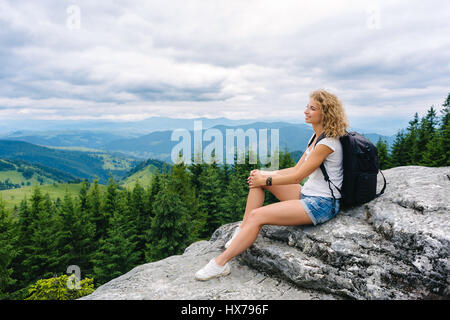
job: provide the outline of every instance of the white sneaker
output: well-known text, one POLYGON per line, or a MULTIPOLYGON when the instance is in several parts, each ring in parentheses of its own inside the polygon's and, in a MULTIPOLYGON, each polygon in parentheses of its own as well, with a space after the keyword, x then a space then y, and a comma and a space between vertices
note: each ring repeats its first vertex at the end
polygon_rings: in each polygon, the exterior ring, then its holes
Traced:
POLYGON ((213 258, 203 268, 196 272, 195 277, 198 280, 204 281, 207 280, 217 277, 224 276, 228 275, 231 271, 229 264, 227 262, 224 266, 220 266, 216 263, 215 258, 213 258))
POLYGON ((224 246, 226 248, 228 248, 231 243, 233 240, 241 230, 240 225, 234 230, 232 237, 228 240, 224 246))

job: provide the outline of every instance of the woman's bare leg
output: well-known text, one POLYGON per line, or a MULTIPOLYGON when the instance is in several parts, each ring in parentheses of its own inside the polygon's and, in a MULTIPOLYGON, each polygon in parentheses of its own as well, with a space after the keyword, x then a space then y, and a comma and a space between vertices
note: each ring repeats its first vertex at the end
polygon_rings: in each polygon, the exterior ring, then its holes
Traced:
POLYGON ((266 224, 277 225, 296 225, 313 224, 302 205, 299 200, 288 200, 272 204, 255 209, 250 212, 247 218, 245 225, 241 226, 241 231, 222 254, 216 258, 216 263, 222 266, 234 257, 244 251, 253 244, 257 237, 261 227, 266 224))
POLYGON ((264 202, 264 198, 265 194, 264 190, 269 190, 277 199, 281 201, 292 200, 300 199, 300 195, 301 187, 299 184, 291 184, 287 185, 264 186, 257 188, 250 188, 243 220, 241 224, 241 228, 246 222, 250 212, 254 209, 258 208, 262 206, 264 202))
POLYGON ((258 208, 262 206, 264 202, 265 194, 264 189, 261 187, 250 188, 248 196, 244 215, 243 220, 241 224, 241 229, 246 222, 250 212, 254 209, 258 208))

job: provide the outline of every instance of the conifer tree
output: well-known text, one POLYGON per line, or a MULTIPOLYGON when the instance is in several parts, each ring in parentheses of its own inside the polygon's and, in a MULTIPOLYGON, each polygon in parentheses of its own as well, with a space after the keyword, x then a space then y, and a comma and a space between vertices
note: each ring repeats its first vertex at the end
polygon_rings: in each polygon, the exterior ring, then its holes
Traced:
POLYGON ((279 161, 279 169, 282 169, 294 167, 296 164, 287 148, 287 146, 285 146, 284 151, 280 152, 279 161))
POLYGON ((426 121, 426 129, 430 135, 435 132, 437 125, 438 127, 439 120, 435 109, 434 106, 431 106, 427 113, 425 117, 426 121))
POLYGON ((195 210, 191 211, 191 219, 192 223, 191 227, 192 229, 192 233, 196 239, 203 239, 204 230, 206 223, 207 217, 207 213, 201 205, 202 199, 200 195, 203 189, 201 178, 204 174, 205 176, 208 164, 204 163, 197 163, 191 164, 188 168, 190 175, 191 179, 191 183, 195 197, 195 210))
POLYGON ((249 188, 246 182, 242 180, 242 176, 238 174, 236 168, 232 168, 227 187, 221 202, 220 210, 224 213, 225 217, 224 223, 228 223, 232 222, 241 221, 243 218, 245 210, 249 188))
POLYGON ((189 166, 189 170, 191 173, 191 180, 193 187, 194 185, 196 195, 198 195, 200 191, 201 187, 201 185, 199 179, 202 172, 205 168, 205 164, 201 159, 201 153, 197 152, 194 158, 197 161, 195 161, 189 166))
POLYGON ((444 147, 443 143, 444 139, 441 135, 441 131, 437 130, 432 134, 430 139, 426 145, 423 153, 422 154, 422 160, 417 164, 424 166, 437 167, 441 166, 445 166, 447 161, 444 147))
POLYGON ((12 277, 18 280, 13 287, 14 291, 24 287, 30 283, 24 277, 25 268, 23 262, 27 256, 31 254, 31 247, 33 231, 32 226, 33 218, 31 215, 31 209, 28 204, 26 195, 20 204, 18 212, 18 218, 14 228, 14 233, 18 235, 14 240, 14 246, 16 249, 16 254, 11 263, 13 271, 12 277))
POLYGON ((75 222, 73 228, 74 239, 73 252, 73 257, 72 255, 73 262, 69 262, 70 264, 74 264, 79 266, 82 272, 88 277, 92 274, 92 265, 91 260, 97 248, 96 244, 94 240, 95 236, 95 226, 92 222, 90 217, 88 211, 81 210, 81 207, 75 207, 75 222))
POLYGON ((419 143, 419 119, 417 111, 414 116, 413 120, 409 121, 409 127, 407 128, 405 138, 403 142, 405 145, 404 147, 407 151, 408 156, 407 165, 413 165, 418 163, 421 159, 421 149, 419 143))
POLYGON ((160 172, 158 168, 153 174, 150 186, 146 189, 144 202, 145 220, 146 228, 145 226, 146 233, 149 229, 151 224, 152 217, 153 219, 154 214, 152 210, 152 206, 156 196, 160 189, 161 172, 160 172))
POLYGON ((109 219, 117 209, 118 207, 118 183, 115 182, 111 172, 107 187, 103 209, 103 215, 104 213, 106 219, 109 220, 109 219))
POLYGON ((444 166, 450 166, 450 123, 446 123, 448 124, 443 125, 441 130, 442 132, 442 140, 443 152, 445 161, 444 166))
POLYGON ((14 244, 14 240, 17 235, 14 234, 13 223, 6 210, 4 202, 0 193, 0 301, 4 293, 11 285, 15 283, 15 281, 12 277, 13 270, 11 264, 13 259, 15 255, 14 244))
POLYGON ((381 137, 379 137, 378 142, 377 140, 376 146, 378 154, 379 162, 380 169, 383 170, 389 168, 389 159, 386 142, 381 139, 381 137))
POLYGON ((87 200, 89 211, 89 215, 93 224, 95 225, 95 231, 94 242, 98 244, 100 239, 105 237, 108 224, 107 218, 105 216, 103 212, 102 203, 102 196, 100 192, 97 176, 96 178, 95 176, 93 185, 90 189, 88 193, 87 200))
MULTIPOLYGON (((420 156, 419 162, 422 160, 423 154, 429 141, 431 140, 434 134, 438 120, 436 112, 432 105, 427 112, 426 116, 421 119, 420 123, 418 139, 418 143, 420 156)), ((414 164, 419 164, 418 162, 414 164)))
MULTIPOLYGON (((139 253, 135 251, 136 243, 132 241, 132 236, 128 219, 129 215, 127 211, 126 195, 123 191, 120 195, 111 189, 115 188, 111 186, 110 197, 114 194, 117 199, 108 199, 111 203, 109 208, 115 208, 109 212, 110 218, 108 225, 106 237, 100 240, 99 249, 95 254, 93 260, 93 271, 95 276, 95 280, 102 284, 129 271, 132 268, 137 265, 139 257, 139 253)), ((110 185, 114 183, 110 181, 110 185)))
POLYGON ((169 178, 170 183, 168 186, 169 192, 177 193, 179 195, 180 199, 185 205, 188 211, 187 215, 189 231, 189 242, 196 240, 199 234, 199 225, 196 223, 199 218, 198 213, 199 202, 196 193, 195 188, 192 182, 192 175, 180 155, 176 164, 172 166, 169 172, 170 180, 169 178))
POLYGON ((130 228, 130 232, 135 234, 131 239, 132 241, 136 241, 136 251, 138 255, 138 259, 139 263, 145 263, 145 245, 146 243, 145 234, 151 224, 150 223, 150 217, 146 214, 144 198, 145 196, 145 191, 141 184, 138 178, 131 194, 131 201, 129 206, 131 214, 130 220, 131 224, 130 228))
POLYGON ((391 157, 390 158, 392 167, 405 166, 409 161, 408 149, 406 148, 406 144, 404 143, 405 139, 405 135, 404 130, 399 130, 401 131, 397 132, 396 137, 394 143, 392 147, 391 157))
POLYGON ((219 178, 222 182, 224 188, 225 190, 228 185, 230 180, 231 170, 231 165, 225 162, 221 165, 219 165, 220 170, 219 171, 219 178))
POLYGON ((82 186, 78 195, 80 203, 80 210, 85 211, 83 212, 88 212, 89 208, 88 199, 88 192, 90 185, 89 183, 86 179, 82 181, 81 186, 82 186))
POLYGON ((84 274, 92 273, 91 259, 96 249, 96 243, 94 242, 95 232, 95 226, 86 208, 82 210, 82 202, 79 203, 74 200, 66 188, 66 191, 59 217, 59 225, 57 234, 58 242, 58 255, 60 262, 60 269, 62 273, 69 265, 77 265, 84 274))
POLYGON ((443 105, 444 108, 441 111, 442 116, 441 120, 440 129, 442 141, 441 144, 442 144, 444 157, 445 159, 444 166, 449 166, 450 164, 450 93, 449 93, 443 105))
POLYGON ((155 215, 152 221, 151 229, 148 231, 146 258, 150 261, 156 261, 167 257, 167 256, 179 254, 185 249, 188 243, 188 222, 187 217, 188 211, 186 206, 181 200, 178 194, 171 191, 168 186, 170 183, 168 174, 163 171, 161 181, 161 187, 153 203, 153 211, 155 215))
POLYGON ((72 260, 74 240, 73 242, 74 234, 73 227, 75 223, 75 211, 73 201, 66 187, 63 203, 59 213, 58 220, 58 224, 57 233, 55 236, 58 242, 58 246, 59 252, 58 257, 60 261, 60 270, 64 270, 68 266, 73 263, 68 264, 72 260))
POLYGON ((250 164, 250 150, 246 155, 244 164, 238 162, 237 152, 235 150, 234 157, 234 162, 230 171, 228 184, 227 184, 221 201, 220 202, 220 209, 224 216, 224 223, 234 222, 242 220, 244 215, 249 191, 249 187, 247 181, 248 176, 250 175, 250 171, 259 167, 261 162, 257 159, 257 164, 250 164))
POLYGON ((449 158, 450 154, 449 148, 450 142, 448 122, 449 121, 448 108, 450 104, 450 93, 443 105, 444 108, 441 110, 442 118, 438 117, 434 106, 431 106, 426 115, 419 120, 418 113, 415 114, 413 120, 410 121, 405 134, 404 130, 400 130, 397 134, 390 156, 391 161, 390 166, 395 167, 405 165, 442 166, 448 165, 450 162, 449 158))
POLYGON ((449 146, 444 142, 448 141, 448 125, 447 128, 447 139, 446 136, 445 123, 448 123, 448 107, 450 94, 443 106, 445 109, 441 110, 442 118, 439 120, 433 107, 429 109, 425 118, 424 123, 425 135, 428 135, 428 141, 427 141, 423 151, 421 161, 418 163, 421 165, 434 167, 447 165, 449 163, 448 156, 448 150, 449 146))
MULTIPOLYGON (((199 180, 201 186, 199 194, 199 211, 206 219, 203 227, 200 233, 200 238, 209 238, 216 229, 224 223, 225 219, 224 213, 222 212, 220 203, 223 201, 222 186, 219 176, 219 172, 217 164, 213 161, 213 164, 207 164, 201 174, 199 180)), ((203 224, 203 221, 199 222, 203 224)))
POLYGON ((449 120, 450 114, 449 116, 448 110, 450 107, 450 94, 449 92, 445 102, 443 104, 444 110, 443 108, 442 112, 444 116, 444 120, 443 118, 444 123, 448 123, 450 119, 449 120))
POLYGON ((32 198, 32 207, 31 211, 34 218, 31 225, 32 231, 31 244, 28 253, 23 262, 24 269, 23 276, 27 283, 34 282, 41 278, 45 278, 50 277, 56 273, 60 272, 58 263, 57 244, 54 237, 57 231, 57 222, 56 218, 57 214, 48 192, 43 197, 38 186, 36 186, 32 198))

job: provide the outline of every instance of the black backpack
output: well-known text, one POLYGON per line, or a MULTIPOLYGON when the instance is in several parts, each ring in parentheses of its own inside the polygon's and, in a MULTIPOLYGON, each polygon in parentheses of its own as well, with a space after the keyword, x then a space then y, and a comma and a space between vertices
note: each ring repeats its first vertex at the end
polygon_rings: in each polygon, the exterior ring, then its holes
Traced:
MULTIPOLYGON (((339 138, 343 149, 343 182, 340 190, 330 180, 323 163, 320 167, 325 179, 328 183, 330 189, 334 200, 336 200, 332 189, 330 183, 341 193, 341 207, 347 207, 355 205, 359 205, 370 201, 383 194, 386 187, 386 180, 380 169, 377 149, 367 138, 356 132, 346 132, 345 135, 339 138), (377 175, 379 171, 382 175, 384 180, 384 185, 380 193, 376 194, 377 180, 377 175)), ((323 132, 319 137, 315 145, 326 136, 323 132)), ((314 140, 315 133, 308 145, 308 148, 314 140)))

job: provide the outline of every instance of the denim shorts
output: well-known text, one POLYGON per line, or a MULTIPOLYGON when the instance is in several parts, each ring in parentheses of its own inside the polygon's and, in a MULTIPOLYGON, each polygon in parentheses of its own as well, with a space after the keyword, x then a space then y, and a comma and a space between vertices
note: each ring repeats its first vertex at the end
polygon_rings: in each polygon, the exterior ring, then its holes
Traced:
POLYGON ((306 212, 312 221, 314 225, 320 224, 325 222, 335 217, 339 211, 340 205, 340 199, 336 199, 335 206, 332 198, 317 196, 308 196, 301 193, 300 196, 300 200, 306 212))

